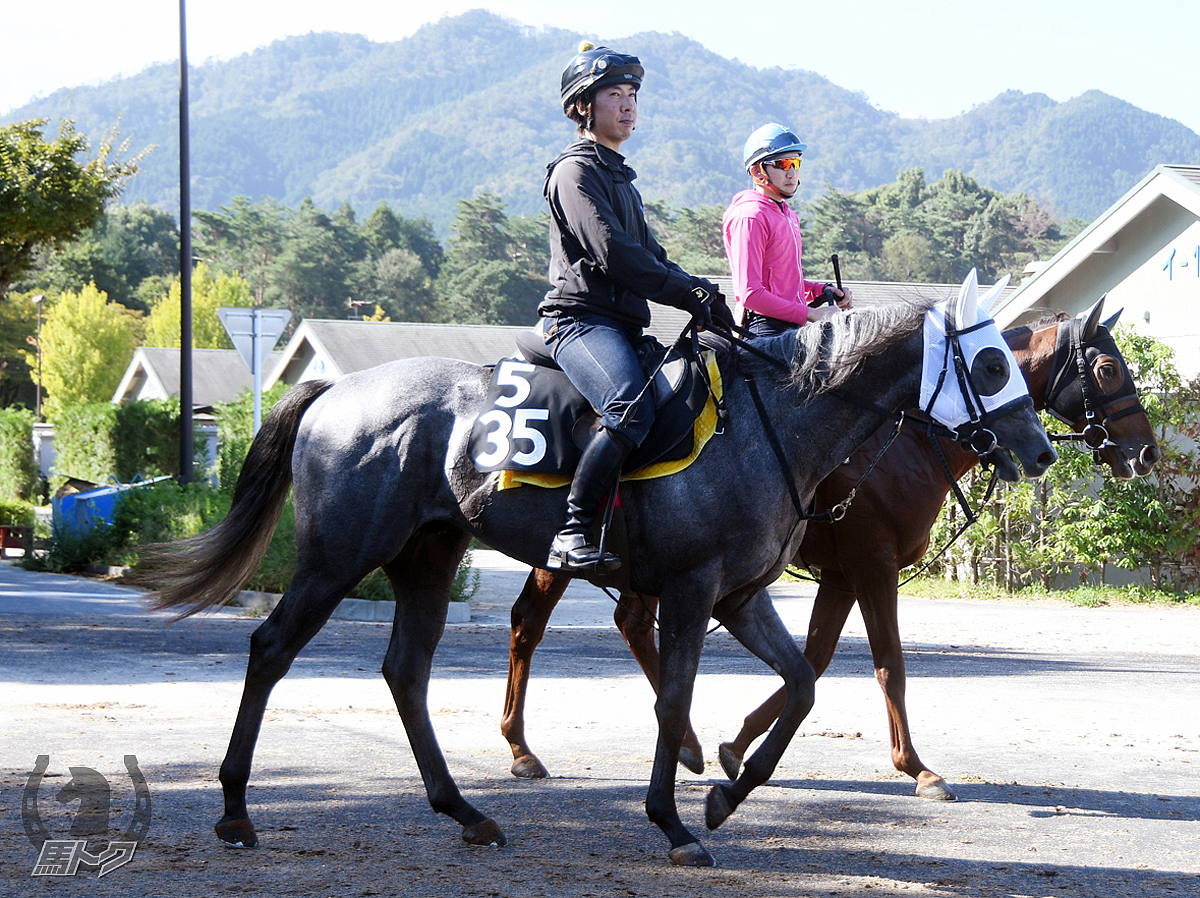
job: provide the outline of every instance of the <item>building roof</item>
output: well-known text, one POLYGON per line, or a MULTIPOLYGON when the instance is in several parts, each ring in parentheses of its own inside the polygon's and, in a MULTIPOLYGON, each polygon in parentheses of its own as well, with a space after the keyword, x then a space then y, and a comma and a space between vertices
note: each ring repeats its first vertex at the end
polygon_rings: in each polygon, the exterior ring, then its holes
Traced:
MULTIPOLYGON (((180 350, 176 348, 142 347, 136 351, 112 399, 114 403, 121 404, 140 399, 163 399, 179 395, 181 376, 180 350)), ((192 356, 193 380, 193 406, 209 407, 215 403, 232 401, 240 392, 254 388, 252 373, 236 350, 194 349, 192 356)), ((276 365, 283 359, 283 353, 277 351, 269 354, 261 382, 267 383, 276 365)))
POLYGON ((1091 290, 1097 294, 1078 297, 1076 304, 1093 302, 1130 274, 1131 261, 1114 265, 1114 259, 1123 248, 1144 239, 1138 231, 1151 226, 1144 223, 1147 218, 1183 211, 1200 219, 1200 165, 1165 165, 1158 166, 1024 282, 1010 297, 1002 298, 995 311, 996 322, 1003 327, 1010 326, 1033 314, 1035 309, 1072 312, 1078 309, 1062 308, 1064 296, 1051 300, 1048 295, 1082 269, 1089 267, 1112 269, 1088 278, 1098 284, 1091 290))
POLYGON ((281 380, 291 384, 315 377, 334 377, 373 367, 396 359, 427 356, 449 357, 479 364, 491 364, 515 352, 515 334, 525 328, 497 326, 364 321, 358 320, 304 319, 283 351, 283 360, 272 375, 271 383, 281 380))

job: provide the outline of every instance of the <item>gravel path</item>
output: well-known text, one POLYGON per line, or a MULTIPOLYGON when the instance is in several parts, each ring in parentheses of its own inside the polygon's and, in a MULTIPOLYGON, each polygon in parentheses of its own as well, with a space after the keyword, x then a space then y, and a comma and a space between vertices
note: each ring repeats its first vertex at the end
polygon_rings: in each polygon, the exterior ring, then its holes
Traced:
MULTIPOLYGON (((741 898, 822 895, 1104 896, 1200 895, 1200 702, 1200 611, 1193 608, 1075 608, 1062 605, 904 599, 901 614, 908 654, 910 715, 921 756, 955 786, 960 802, 928 803, 890 765, 884 710, 860 624, 848 630, 832 667, 818 683, 817 704, 774 776, 715 833, 703 829, 703 795, 721 773, 710 755, 778 681, 723 632, 710 635, 697 685, 693 720, 711 759, 703 777, 680 771, 680 813, 721 864, 717 870, 679 870, 666 861, 667 843, 642 810, 654 749, 653 695, 609 621, 609 599, 588 586, 572 586, 536 658, 528 714, 530 740, 553 777, 539 783, 509 776, 510 754, 499 734, 508 641, 507 610, 525 571, 490 553, 476 553, 484 582, 470 624, 449 627, 436 660, 430 703, 442 747, 464 793, 500 823, 510 840, 506 849, 468 848, 454 823, 432 813, 379 668, 391 630, 386 624, 333 621, 313 641, 272 696, 255 761, 250 807, 263 844, 253 852, 224 849, 210 831, 221 812, 217 772, 239 698, 248 640, 257 622, 227 612, 174 624, 142 611, 136 593, 93 581, 35 575, 0 564, 0 683, 5 703, 0 745, 0 895, 36 895, 68 887, 96 895, 211 896, 214 892, 346 896, 737 896, 741 898), (84 869, 73 879, 29 876, 37 855, 21 828, 21 796, 37 755, 51 757, 39 795, 42 821, 55 838, 64 838, 76 807, 52 800, 76 766, 93 767, 113 784, 112 826, 119 832, 131 822, 133 795, 121 758, 135 753, 154 800, 150 834, 130 863, 101 879, 84 869)), ((794 632, 804 632, 812 590, 794 585, 776 589, 776 602, 794 632)))

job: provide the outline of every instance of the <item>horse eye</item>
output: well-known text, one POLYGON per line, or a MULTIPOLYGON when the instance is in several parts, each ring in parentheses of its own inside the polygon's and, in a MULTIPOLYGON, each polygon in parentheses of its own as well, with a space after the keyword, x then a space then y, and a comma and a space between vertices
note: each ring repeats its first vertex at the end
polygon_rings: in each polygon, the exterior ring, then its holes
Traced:
POLYGON ((981 395, 988 396, 998 393, 1008 383, 1010 372, 1008 361, 999 349, 990 347, 982 350, 976 357, 972 365, 972 374, 975 379, 975 386, 981 395))
POLYGON ((1094 374, 1098 385, 1103 393, 1109 393, 1119 388, 1123 382, 1124 378, 1120 366, 1113 360, 1107 357, 1096 364, 1094 374))

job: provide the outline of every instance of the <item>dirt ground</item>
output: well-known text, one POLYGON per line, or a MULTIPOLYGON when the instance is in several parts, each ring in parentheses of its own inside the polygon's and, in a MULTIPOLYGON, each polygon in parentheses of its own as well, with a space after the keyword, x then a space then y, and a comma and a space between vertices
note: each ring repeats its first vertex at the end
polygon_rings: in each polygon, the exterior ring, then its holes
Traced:
MULTIPOLYGON (((1187 608, 1101 608, 911 600, 903 603, 914 736, 923 758, 950 781, 960 801, 932 802, 914 797, 912 782, 891 769, 882 702, 861 630, 849 629, 834 664, 818 685, 817 704, 774 776, 715 833, 703 828, 704 795, 722 775, 711 755, 778 681, 723 632, 710 636, 697 685, 693 719, 711 761, 701 777, 681 770, 677 795, 683 818, 719 861, 716 870, 672 867, 665 837, 645 819, 643 803, 654 751, 653 696, 614 629, 588 614, 565 612, 536 657, 528 714, 530 739, 553 778, 521 782, 508 773, 511 756, 499 733, 508 639, 503 612, 511 581, 482 596, 473 623, 449 628, 436 660, 429 706, 450 767, 469 800, 501 823, 510 843, 501 849, 466 846, 455 823, 432 813, 391 699, 378 671, 391 629, 383 624, 331 621, 273 694, 256 756, 249 802, 262 847, 240 851, 224 847, 211 833, 222 807, 217 773, 239 699, 249 635, 258 623, 227 614, 170 625, 117 597, 101 611, 46 612, 67 593, 59 581, 46 581, 51 604, 4 605, 4 597, 31 592, 28 582, 9 584, 0 570, 0 679, 5 711, 0 743, 0 894, 168 895, 178 898, 222 893, 369 896, 736 896, 1097 896, 1200 895, 1200 843, 1198 610, 1187 608), (38 793, 41 819, 54 838, 65 838, 74 808, 53 801, 76 765, 93 767, 113 785, 112 839, 132 820, 133 790, 121 759, 135 753, 152 795, 152 824, 131 862, 100 879, 84 868, 74 877, 30 876, 37 854, 22 827, 21 802, 36 757, 48 754, 51 765, 38 793)), ((803 596, 779 596, 788 623, 807 617, 803 596)), ((80 593, 71 602, 110 602, 80 593)))

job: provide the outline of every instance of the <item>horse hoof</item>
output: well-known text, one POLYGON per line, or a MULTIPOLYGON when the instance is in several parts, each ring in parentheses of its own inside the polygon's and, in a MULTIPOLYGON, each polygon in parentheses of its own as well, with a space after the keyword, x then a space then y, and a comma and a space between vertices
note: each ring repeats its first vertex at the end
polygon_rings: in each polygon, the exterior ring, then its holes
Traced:
POLYGON ((925 783, 918 782, 916 793, 919 797, 930 800, 955 801, 957 797, 949 788, 944 779, 938 777, 925 783))
POLYGON ((676 865, 694 867, 716 867, 715 858, 698 842, 693 842, 671 849, 669 853, 670 860, 676 865))
POLYGON ((734 752, 732 747, 732 743, 723 743, 719 746, 718 753, 719 763, 730 781, 736 781, 740 772, 742 761, 742 757, 734 752))
POLYGON ((537 757, 530 754, 514 761, 510 771, 515 777, 536 779, 549 777, 548 771, 537 757))
POLYGON ((462 836, 464 842, 474 845, 497 847, 503 847, 507 844, 507 840, 503 833, 494 820, 489 818, 464 829, 462 836))
POLYGON ((258 841, 255 829, 248 818, 242 818, 234 819, 226 817, 221 819, 213 829, 221 841, 229 847, 238 848, 253 848, 257 846, 258 841))
POLYGON ((710 789, 706 801, 706 825, 710 830, 714 830, 722 824, 733 812, 736 806, 730 802, 727 787, 720 785, 715 785, 710 789))
POLYGON ((690 771, 696 774, 703 774, 705 767, 705 762, 701 753, 686 747, 681 747, 678 758, 680 764, 690 771))

